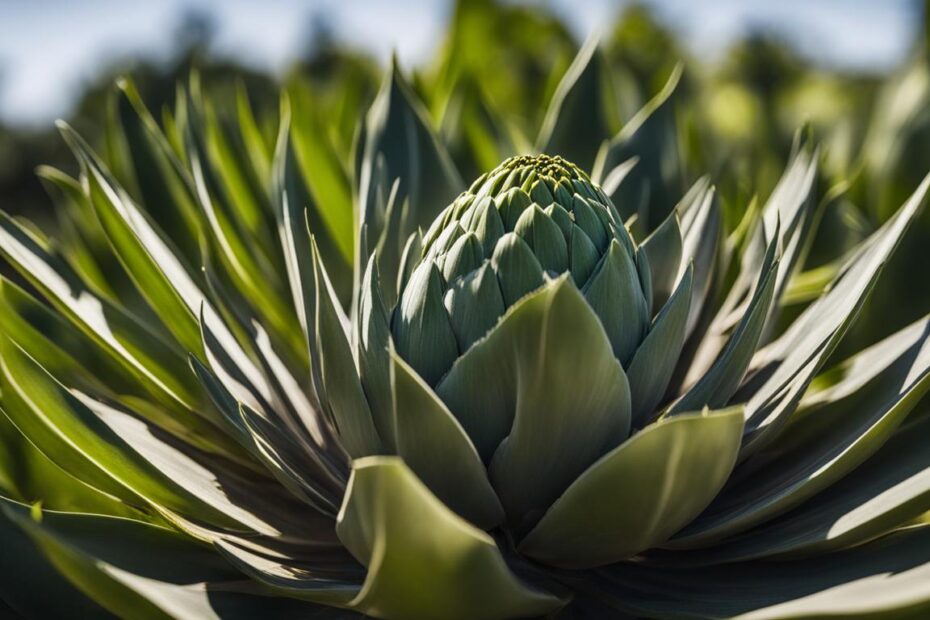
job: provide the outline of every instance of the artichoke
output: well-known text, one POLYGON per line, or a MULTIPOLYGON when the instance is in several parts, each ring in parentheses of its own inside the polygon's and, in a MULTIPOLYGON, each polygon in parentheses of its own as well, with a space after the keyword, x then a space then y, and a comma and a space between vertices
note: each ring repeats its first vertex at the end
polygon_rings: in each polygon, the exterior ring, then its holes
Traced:
MULTIPOLYGON (((352 188, 339 156, 298 128, 285 104, 273 154, 243 99, 238 102, 239 130, 231 133, 202 92, 184 93, 160 130, 128 82, 122 85, 114 151, 105 162, 67 126, 61 130, 82 166, 79 179, 51 169, 40 172, 62 203, 63 233, 52 240, 12 217, 0 217, 0 253, 30 286, 2 280, 2 453, 1 470, 2 601, 25 616, 266 617, 500 618, 523 617, 789 617, 918 614, 930 605, 930 540, 923 515, 930 507, 929 420, 916 405, 930 386, 930 322, 927 317, 835 366, 833 354, 925 197, 928 179, 887 223, 850 254, 827 289, 795 317, 778 312, 814 234, 820 208, 838 195, 818 189, 818 152, 801 142, 769 201, 727 232, 712 185, 700 178, 673 208, 649 199, 678 191, 651 173, 677 157, 648 151, 649 114, 601 149, 592 176, 557 155, 513 156, 463 190, 457 171, 396 68, 387 79, 362 127, 352 188), (645 206, 670 213, 649 235, 633 236, 645 206)), ((565 137, 577 99, 570 83, 562 86, 548 131, 565 137)))

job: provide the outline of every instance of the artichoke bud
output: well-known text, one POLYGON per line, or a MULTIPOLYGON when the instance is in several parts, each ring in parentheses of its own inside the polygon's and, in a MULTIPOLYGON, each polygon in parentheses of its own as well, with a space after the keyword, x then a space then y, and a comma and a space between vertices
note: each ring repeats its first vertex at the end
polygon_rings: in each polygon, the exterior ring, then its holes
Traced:
MULTIPOLYGON (((636 248, 625 229, 614 205, 580 168, 561 158, 542 155, 512 157, 476 181, 439 216, 425 235, 420 263, 401 297, 400 308, 395 311, 395 340, 407 327, 411 311, 435 313, 442 307, 447 316, 445 324, 433 318, 432 323, 443 326, 443 343, 454 341, 460 354, 489 331, 510 306, 545 283, 546 278, 568 273, 602 321, 618 359, 626 364, 647 331, 650 317, 635 259, 636 248), (415 298, 429 294, 429 303, 415 298)), ((397 343, 398 352, 428 381, 435 384, 450 366, 451 346, 425 356, 404 349, 427 336, 422 334, 397 343), (435 357, 436 368, 424 369, 418 366, 435 357)))

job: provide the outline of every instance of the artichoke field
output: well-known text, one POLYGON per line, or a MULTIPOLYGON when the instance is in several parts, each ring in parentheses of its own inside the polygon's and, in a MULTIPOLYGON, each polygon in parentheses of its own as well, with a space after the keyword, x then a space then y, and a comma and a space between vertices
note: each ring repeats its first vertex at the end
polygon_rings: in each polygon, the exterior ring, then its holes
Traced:
POLYGON ((65 124, 60 131, 81 165, 79 175, 39 170, 59 205, 61 224, 53 237, 26 221, 0 215, 0 254, 18 273, 0 287, 1 535, 0 596, 8 611, 36 617, 212 618, 681 618, 920 617, 930 610, 930 420, 917 404, 930 386, 930 316, 843 361, 834 355, 926 197, 926 177, 886 223, 815 278, 804 269, 822 215, 847 189, 820 174, 821 150, 801 131, 781 180, 765 202, 746 205, 731 227, 712 183, 685 164, 675 103, 678 68, 662 91, 616 133, 598 111, 604 99, 603 58, 587 44, 556 89, 533 148, 504 147, 500 163, 467 185, 419 100, 395 65, 358 128, 354 158, 344 158, 298 98, 284 98, 273 137, 240 91, 230 114, 193 79, 158 123, 128 81, 123 83, 102 157, 65 124))

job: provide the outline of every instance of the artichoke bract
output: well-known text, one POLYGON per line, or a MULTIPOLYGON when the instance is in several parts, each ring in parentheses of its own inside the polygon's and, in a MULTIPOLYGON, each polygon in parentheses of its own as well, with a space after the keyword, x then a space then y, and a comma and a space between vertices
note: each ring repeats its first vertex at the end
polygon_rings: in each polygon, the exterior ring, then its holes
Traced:
POLYGON ((602 617, 686 618, 917 615, 930 604, 930 543, 925 514, 930 508, 930 417, 912 413, 930 386, 930 320, 927 316, 835 366, 827 367, 925 197, 930 179, 880 228, 832 266, 803 309, 782 313, 816 230, 818 206, 838 199, 840 191, 822 192, 818 149, 801 139, 774 193, 728 229, 712 183, 701 177, 686 191, 673 183, 676 141, 667 106, 674 81, 617 136, 604 136, 591 176, 559 156, 593 87, 595 50, 587 46, 559 85, 539 143, 554 153, 510 157, 467 189, 411 89, 394 66, 361 127, 352 186, 344 165, 284 102, 273 155, 244 97, 238 104, 239 131, 231 132, 198 88, 182 95, 162 131, 129 82, 121 84, 105 162, 67 125, 61 132, 81 164, 78 178, 50 168, 40 172, 61 205, 63 233, 51 240, 9 215, 0 217, 0 253, 29 286, 2 279, 0 298, 0 543, 0 597, 11 608, 30 617, 96 616, 206 618, 303 617, 455 618, 602 617), (667 214, 653 230, 641 231, 659 212, 667 214))

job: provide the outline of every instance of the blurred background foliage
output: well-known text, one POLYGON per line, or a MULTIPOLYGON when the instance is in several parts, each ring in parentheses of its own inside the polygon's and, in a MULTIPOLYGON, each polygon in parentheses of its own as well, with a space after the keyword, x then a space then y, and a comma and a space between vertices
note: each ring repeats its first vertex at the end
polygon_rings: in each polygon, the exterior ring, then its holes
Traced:
MULTIPOLYGON (((681 64, 684 72, 662 114, 671 115, 681 160, 657 169, 672 203, 659 210, 626 209, 639 214, 641 233, 652 229, 691 183, 706 173, 717 186, 730 231, 736 230, 745 211, 769 197, 799 141, 820 144, 822 223, 803 273, 784 303, 803 306, 805 285, 814 289, 840 256, 892 214, 930 169, 930 70, 926 37, 919 38, 903 66, 883 74, 823 68, 770 31, 753 31, 711 61, 693 56, 671 28, 645 4, 626 4, 602 39, 590 75, 579 81, 586 103, 599 102, 583 114, 584 126, 548 127, 546 117, 552 100, 576 106, 570 96, 560 100, 559 85, 585 41, 578 41, 556 15, 538 6, 494 0, 458 0, 436 53, 423 65, 400 68, 466 183, 511 154, 542 148, 559 150, 587 166, 594 165, 603 137, 618 136, 616 147, 604 157, 621 157, 630 138, 623 130, 638 124, 637 111, 659 94, 681 64), (573 152, 571 144, 590 144, 590 150, 573 152)), ((309 22, 306 47, 284 75, 270 76, 209 53, 213 24, 208 14, 191 12, 174 35, 173 55, 167 59, 132 58, 130 78, 147 108, 178 144, 186 138, 169 131, 182 114, 206 114, 221 128, 254 121, 251 155, 256 171, 268 166, 278 128, 281 89, 287 94, 296 135, 307 139, 295 145, 309 165, 328 165, 344 183, 313 191, 350 202, 360 124, 378 93, 385 71, 376 59, 335 40, 324 22, 309 22)), ((36 167, 46 163, 76 175, 76 166, 54 127, 38 130, 0 125, 0 194, 4 210, 58 226, 64 236, 72 225, 49 198, 36 167)), ((925 274, 930 266, 930 213, 905 242, 847 345, 855 350, 894 331, 930 310, 930 291, 925 274)), ((113 85, 126 71, 127 59, 118 59, 89 82, 66 120, 112 161, 120 161, 119 128, 133 99, 113 85)), ((657 142, 669 138, 645 126, 636 139, 657 142)))

